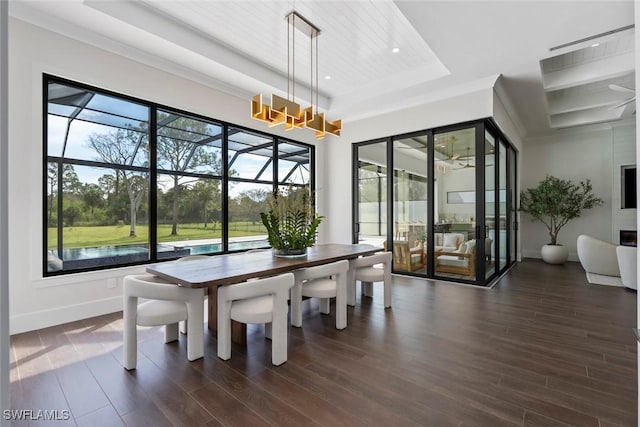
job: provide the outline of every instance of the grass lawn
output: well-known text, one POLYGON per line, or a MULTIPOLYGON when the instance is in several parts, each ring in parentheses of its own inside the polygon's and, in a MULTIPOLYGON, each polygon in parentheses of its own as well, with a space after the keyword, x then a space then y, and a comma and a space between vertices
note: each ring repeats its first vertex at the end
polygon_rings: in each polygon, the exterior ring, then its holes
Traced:
MULTIPOLYGON (((119 226, 114 225, 110 226, 84 226, 64 227, 63 232, 64 248, 76 248, 123 245, 128 244, 144 244, 148 242, 149 230, 147 225, 137 225, 136 230, 137 237, 129 237, 129 225, 119 226)), ((206 228, 201 224, 179 224, 177 236, 171 236, 171 225, 158 225, 158 239, 159 243, 176 241, 221 238, 220 224, 214 232, 211 225, 206 228)), ((241 222, 229 223, 229 237, 249 236, 258 234, 265 235, 266 231, 261 223, 241 222)), ((55 249, 57 242, 57 229, 49 227, 48 232, 48 249, 55 249)))

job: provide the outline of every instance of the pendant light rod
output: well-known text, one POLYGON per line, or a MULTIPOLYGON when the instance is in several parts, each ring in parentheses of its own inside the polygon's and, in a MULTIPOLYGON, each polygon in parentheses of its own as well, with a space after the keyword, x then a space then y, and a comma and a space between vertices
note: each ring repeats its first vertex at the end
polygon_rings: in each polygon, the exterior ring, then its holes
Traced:
POLYGON ((324 112, 319 112, 319 63, 318 42, 317 38, 321 30, 307 19, 294 10, 285 15, 287 23, 287 99, 272 93, 270 104, 264 103, 261 94, 254 96, 251 102, 251 118, 265 122, 270 126, 284 125, 284 130, 290 130, 296 128, 306 128, 315 131, 316 139, 322 139, 327 133, 332 135, 339 136, 342 129, 342 120, 336 120, 330 121, 326 120, 324 112), (296 84, 295 67, 296 29, 310 38, 310 106, 305 108, 300 106, 295 99, 295 88, 296 84))

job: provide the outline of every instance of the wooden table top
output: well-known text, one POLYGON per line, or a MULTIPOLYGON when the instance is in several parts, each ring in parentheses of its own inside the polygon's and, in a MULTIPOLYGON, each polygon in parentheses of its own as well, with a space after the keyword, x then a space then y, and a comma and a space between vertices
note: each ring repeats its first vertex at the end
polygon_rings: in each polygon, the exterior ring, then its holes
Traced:
POLYGON ((271 276, 299 269, 347 259, 352 259, 362 255, 369 255, 384 250, 370 245, 356 244, 322 244, 308 248, 307 256, 298 258, 285 258, 275 257, 270 250, 217 256, 186 262, 166 262, 149 265, 145 270, 149 273, 186 287, 207 287, 231 284, 241 282, 251 278, 271 276))

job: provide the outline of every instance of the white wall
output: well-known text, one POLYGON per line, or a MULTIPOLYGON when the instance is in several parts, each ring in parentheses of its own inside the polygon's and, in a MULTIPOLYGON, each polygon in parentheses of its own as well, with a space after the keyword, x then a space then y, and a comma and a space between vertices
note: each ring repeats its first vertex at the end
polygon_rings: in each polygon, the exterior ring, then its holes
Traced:
MULTIPOLYGON (((126 268, 48 278, 42 278, 42 202, 43 143, 42 138, 42 73, 49 73, 106 89, 271 133, 278 133, 296 140, 315 144, 313 133, 306 130, 295 130, 288 134, 277 128, 269 128, 249 117, 249 98, 241 99, 94 47, 39 28, 16 19, 9 19, 9 72, 10 78, 9 101, 9 119, 12 126, 9 130, 9 209, 8 216, 11 227, 9 234, 10 323, 11 334, 115 311, 121 309, 121 277, 129 273, 143 271, 143 267, 126 268), (107 289, 107 279, 118 278, 118 288, 107 289)), ((317 145, 317 158, 316 171, 318 177, 325 176, 324 168, 326 154, 323 143, 317 145)), ((321 212, 325 209, 326 183, 318 182, 318 207, 321 212)), ((322 225, 320 239, 324 238, 322 225)))
POLYGON ((613 127, 612 163, 612 241, 618 242, 619 230, 637 230, 636 223, 637 209, 621 209, 621 166, 636 165, 636 149, 635 126, 613 127))
POLYGON ((331 159, 327 167, 328 174, 326 178, 331 197, 328 201, 326 214, 329 227, 325 236, 330 241, 337 243, 351 243, 353 238, 352 227, 352 144, 369 140, 416 131, 488 117, 492 115, 492 89, 489 88, 453 98, 353 122, 345 123, 340 140, 327 145, 327 159, 331 159))
MULTIPOLYGON (((635 134, 635 124, 631 123, 622 126, 613 126, 598 125, 558 131, 555 135, 547 137, 527 139, 524 144, 521 189, 533 187, 548 174, 576 182, 590 178, 595 194, 604 200, 604 205, 584 212, 582 216, 568 223, 559 233, 558 241, 569 248, 570 260, 577 261, 576 244, 578 234, 589 234, 600 239, 618 242, 618 230, 614 224, 614 213, 620 209, 614 208, 613 181, 620 178, 614 172, 614 147, 635 142, 630 140, 629 134, 635 134)), ((531 222, 529 215, 523 214, 520 223, 523 256, 540 258, 540 247, 549 242, 546 227, 538 222, 531 222)))

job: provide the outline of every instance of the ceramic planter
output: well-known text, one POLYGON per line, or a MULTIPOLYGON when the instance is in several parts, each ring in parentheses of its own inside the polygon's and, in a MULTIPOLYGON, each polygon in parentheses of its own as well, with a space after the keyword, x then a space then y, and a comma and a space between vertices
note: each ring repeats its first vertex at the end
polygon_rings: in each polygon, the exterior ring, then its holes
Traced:
POLYGON ((542 247, 541 252, 542 258, 546 263, 553 264, 563 264, 567 261, 568 257, 568 250, 566 246, 560 245, 555 245, 547 244, 542 247))

